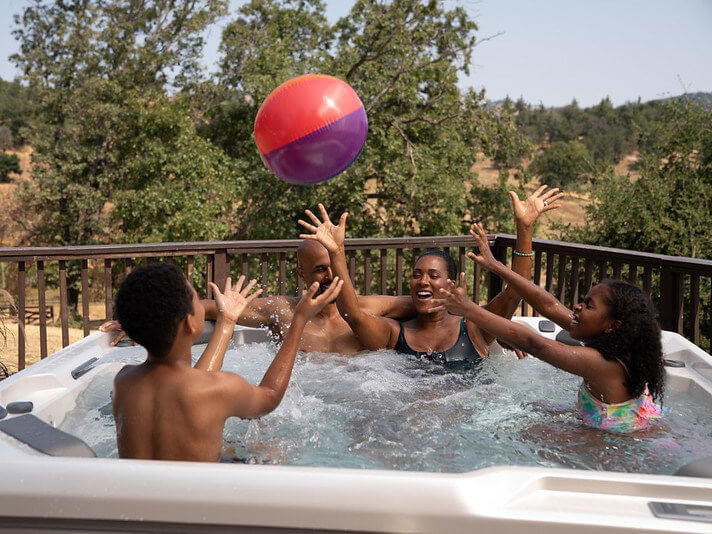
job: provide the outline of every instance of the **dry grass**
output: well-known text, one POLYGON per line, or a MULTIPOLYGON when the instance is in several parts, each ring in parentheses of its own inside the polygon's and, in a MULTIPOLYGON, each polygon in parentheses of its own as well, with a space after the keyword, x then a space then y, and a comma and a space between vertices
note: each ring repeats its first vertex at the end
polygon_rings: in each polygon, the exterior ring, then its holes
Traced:
MULTIPOLYGON (((571 224, 575 226, 583 225, 585 214, 584 209, 590 202, 589 194, 585 193, 565 192, 566 196, 560 202, 561 208, 544 214, 540 220, 541 224, 536 237, 543 239, 553 239, 557 237, 553 228, 556 223, 571 224)), ((490 160, 479 160, 471 169, 478 174, 478 180, 481 185, 490 186, 497 185, 499 178, 499 170, 495 168, 490 160)), ((525 188, 529 192, 533 192, 540 185, 538 181, 533 181, 525 188)), ((514 188, 519 184, 511 173, 508 183, 514 188)))
MULTIPOLYGON (((6 365, 12 374, 18 370, 17 362, 18 340, 18 326, 16 321, 6 319, 5 324, 7 335, 5 345, 0 347, 0 361, 6 365)), ((36 362, 40 359, 40 330, 39 325, 30 324, 32 325, 25 325, 26 346, 26 366, 36 362)), ((48 354, 52 354, 62 348, 62 343, 61 328, 54 326, 47 326, 47 346, 48 354)), ((84 337, 82 329, 69 328, 69 342, 72 343, 77 341, 84 337)))
POLYGON ((31 157, 33 150, 28 146, 24 146, 17 150, 8 150, 7 153, 17 155, 20 161, 21 172, 19 175, 12 173, 9 174, 11 181, 8 183, 0 183, 0 246, 9 246, 22 245, 23 228, 15 221, 17 208, 15 197, 15 191, 18 187, 18 183, 31 178, 31 157))
MULTIPOLYGON (((11 372, 17 372, 18 330, 18 325, 16 319, 3 317, 6 339, 4 345, 0 337, 0 361, 6 365, 11 372)), ((25 336, 26 366, 34 363, 40 359, 40 329, 39 324, 26 324, 25 329, 25 336)), ((50 355, 62 348, 61 326, 59 322, 59 303, 52 303, 56 320, 54 324, 47 324, 47 350, 50 355)), ((89 306, 90 332, 96 332, 99 325, 105 321, 105 310, 104 303, 92 302, 89 306)), ((83 337, 83 328, 69 328, 69 342, 74 343, 83 337)), ((48 305, 57 292, 56 288, 47 290, 48 305)), ((81 299, 78 307, 81 309, 81 299)))

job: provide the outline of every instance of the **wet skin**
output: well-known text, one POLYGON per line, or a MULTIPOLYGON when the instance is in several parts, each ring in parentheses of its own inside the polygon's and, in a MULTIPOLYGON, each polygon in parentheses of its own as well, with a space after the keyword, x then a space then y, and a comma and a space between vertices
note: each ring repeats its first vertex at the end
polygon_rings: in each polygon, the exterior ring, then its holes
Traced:
POLYGON ((180 321, 174 340, 166 353, 159 355, 149 354, 141 365, 125 365, 115 377, 112 406, 116 423, 119 454, 122 458, 205 461, 215 461, 219 458, 223 443, 223 429, 227 417, 254 418, 267 414, 278 406, 286 390, 291 375, 298 346, 304 327, 341 290, 342 282, 336 280, 325 294, 315 298, 318 285, 311 286, 295 307, 292 323, 275 357, 258 386, 253 386, 236 374, 220 371, 229 341, 232 337, 235 322, 258 291, 248 296, 252 283, 240 292, 242 279, 233 291, 228 277, 224 295, 212 284, 219 310, 215 331, 198 361, 192 367, 191 346, 201 333, 204 316, 203 306, 193 290, 193 312, 180 321))

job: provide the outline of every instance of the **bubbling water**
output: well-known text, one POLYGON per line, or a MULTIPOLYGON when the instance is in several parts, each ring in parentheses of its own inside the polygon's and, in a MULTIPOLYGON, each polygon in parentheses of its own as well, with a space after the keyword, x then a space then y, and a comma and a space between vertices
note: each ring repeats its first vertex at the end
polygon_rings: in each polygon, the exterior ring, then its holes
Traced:
MULTIPOLYGON (((352 356, 316 353, 299 355, 285 399, 275 411, 256 421, 229 419, 225 427, 225 453, 248 463, 257 463, 449 472, 463 472, 495 465, 525 465, 670 474, 689 460, 712 454, 712 407, 699 405, 683 395, 667 395, 663 421, 647 432, 618 435, 585 428, 574 409, 579 379, 531 357, 519 362, 511 353, 487 358, 479 368, 467 371, 449 371, 438 364, 410 359, 389 349, 352 356)), ((112 354, 110 361, 117 362, 104 368, 78 397, 76 407, 68 413, 59 428, 83 438, 99 456, 117 457, 117 448, 109 395, 113 378, 122 363, 140 363, 145 353, 137 347, 112 354)), ((271 342, 233 347, 227 352, 223 369, 240 374, 251 383, 258 384, 277 351, 271 342)), ((194 361, 205 346, 195 346, 194 361)))

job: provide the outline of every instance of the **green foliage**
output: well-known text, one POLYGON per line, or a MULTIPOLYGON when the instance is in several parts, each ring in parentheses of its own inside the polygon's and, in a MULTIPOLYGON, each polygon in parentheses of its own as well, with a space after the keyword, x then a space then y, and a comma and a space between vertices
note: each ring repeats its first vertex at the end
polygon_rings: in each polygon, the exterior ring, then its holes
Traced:
POLYGON ((712 226, 712 109, 705 109, 692 100, 680 99, 664 103, 660 121, 648 129, 641 140, 641 177, 636 181, 614 175, 610 170, 596 181, 592 189, 593 202, 587 209, 587 224, 581 229, 568 231, 567 236, 570 240, 647 252, 705 258, 712 258, 712 243, 709 239, 709 230, 712 226))
MULTIPOLYGON (((11 82, 0 79, 0 128, 7 128, 10 134, 9 138, 10 142, 3 142, 0 148, 5 149, 24 144, 25 140, 25 129, 29 124, 33 111, 34 96, 29 88, 23 86, 18 79, 11 82)), ((4 141, 7 139, 7 135, 3 134, 4 141)))
MULTIPOLYGON (((82 0, 55 2, 34 0, 17 19, 15 35, 20 42, 20 53, 12 57, 39 100, 36 121, 28 128, 33 149, 34 183, 24 185, 18 196, 26 213, 37 213, 37 218, 28 222, 33 244, 65 245, 92 243, 115 237, 105 218, 106 206, 117 189, 116 177, 125 174, 123 148, 132 141, 123 136, 133 134, 125 123, 136 119, 136 107, 149 106, 157 94, 160 99, 168 87, 176 88, 198 83, 201 33, 225 8, 224 0, 155 0, 144 2, 90 2, 82 0)), ((192 127, 184 120, 183 127, 192 127)))
MULTIPOLYGON (((183 241, 238 238, 294 238, 304 209, 323 200, 332 213, 351 212, 351 236, 461 233, 466 222, 482 209, 481 198, 492 198, 491 211, 510 219, 503 183, 490 197, 470 169, 478 153, 494 158, 505 174, 528 154, 532 146, 517 130, 512 111, 486 112, 483 92, 461 92, 457 86, 458 74, 467 72, 475 42, 476 25, 462 8, 450 9, 438 1, 398 0, 386 3, 373 0, 358 0, 348 15, 331 26, 326 19, 324 2, 316 0, 254 0, 243 5, 223 31, 219 74, 211 81, 199 70, 203 31, 226 11, 226 0, 153 0, 142 2, 83 0, 33 0, 16 21, 20 52, 13 57, 37 103, 27 130, 33 149, 33 180, 20 187, 18 198, 25 213, 37 214, 25 222, 32 244, 70 245, 122 241, 183 241), (259 105, 274 87, 291 77, 308 72, 324 72, 346 79, 361 96, 370 118, 368 143, 356 163, 335 180, 313 187, 298 187, 281 182, 265 169, 252 140, 252 128, 259 105)), ((70 272, 70 287, 76 287, 76 277, 70 272)))
POLYGON ((0 182, 9 181, 9 173, 20 173, 21 171, 19 163, 20 161, 17 155, 13 154, 7 154, 3 152, 0 152, 0 182))
POLYGON ((196 133, 189 106, 180 99, 169 99, 164 96, 157 96, 151 100, 140 98, 125 102, 118 126, 116 150, 117 159, 122 162, 110 180, 115 191, 112 224, 120 230, 113 239, 126 242, 205 241, 222 239, 229 231, 225 216, 236 197, 235 193, 241 181, 236 172, 236 165, 219 149, 196 133))
POLYGON ((614 108, 609 98, 604 98, 599 104, 582 110, 574 99, 570 105, 559 108, 532 107, 521 99, 514 104, 517 124, 532 142, 539 144, 562 142, 579 141, 584 144, 596 164, 612 164, 618 162, 621 158, 637 149, 640 141, 640 133, 648 130, 652 125, 659 124, 662 120, 664 101, 640 102, 630 103, 614 108))
POLYGON ((321 1, 252 1, 241 8, 238 18, 225 28, 221 49, 224 53, 218 87, 210 96, 208 115, 200 131, 238 160, 246 172, 242 203, 234 215, 235 238, 292 238, 304 208, 323 200, 334 214, 349 210, 351 235, 429 235, 461 232, 476 188, 467 189, 464 182, 477 183, 470 169, 478 149, 496 158, 503 167, 515 165, 530 146, 517 131, 510 114, 490 115, 483 110, 483 93, 461 93, 457 87, 458 72, 467 72, 475 40, 475 25, 461 8, 446 10, 440 2, 405 0, 383 3, 370 0, 357 1, 349 15, 329 28, 321 1), (293 76, 315 71, 332 74, 347 80, 359 94, 369 115, 369 136, 365 148, 354 165, 335 180, 315 187, 293 186, 274 179, 262 166, 250 134, 259 105, 274 87, 293 76))
POLYGON ((540 183, 569 190, 576 190, 581 188, 595 169, 592 158, 585 145, 577 141, 557 141, 536 156, 529 169, 533 174, 539 176, 540 183))

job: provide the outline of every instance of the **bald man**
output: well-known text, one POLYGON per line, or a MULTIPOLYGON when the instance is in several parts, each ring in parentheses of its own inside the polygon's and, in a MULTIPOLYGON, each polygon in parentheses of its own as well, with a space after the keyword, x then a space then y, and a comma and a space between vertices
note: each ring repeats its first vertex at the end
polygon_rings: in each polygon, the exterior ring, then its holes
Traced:
MULTIPOLYGON (((298 350, 308 352, 354 354, 365 349, 344 319, 340 315, 335 303, 331 301, 305 325, 298 350)), ((300 297, 272 296, 254 299, 238 318, 237 323, 244 326, 260 328, 266 327, 281 340, 288 330, 300 297)), ((300 243, 297 252, 297 274, 308 288, 315 280, 320 285, 317 296, 327 289, 333 278, 328 251, 317 241, 305 240, 300 243)), ((375 295, 359 297, 359 303, 362 309, 374 315, 400 319, 416 315, 410 295, 398 297, 375 295)), ((213 320, 217 318, 216 304, 213 299, 201 300, 205 310, 205 318, 213 320)), ((115 344, 125 336, 116 321, 109 321, 99 328, 103 331, 120 331, 111 343, 115 344)))
MULTIPOLYGON (((319 352, 349 354, 354 354, 365 349, 344 319, 340 315, 334 301, 312 318, 304 329, 299 349, 306 352, 319 352)), ((254 299, 239 318, 238 323, 244 326, 268 328, 272 333, 281 338, 287 330, 291 322, 299 297, 275 296, 254 299)), ((333 278, 328 251, 317 241, 305 240, 300 243, 297 252, 297 274, 308 288, 315 280, 320 285, 317 296, 327 289, 333 278)), ((364 310, 375 315, 396 318, 413 317, 414 310, 410 296, 396 297, 377 295, 359 297, 359 303, 364 310)), ((218 316, 214 300, 203 300, 207 318, 212 319, 213 315, 218 316)))

